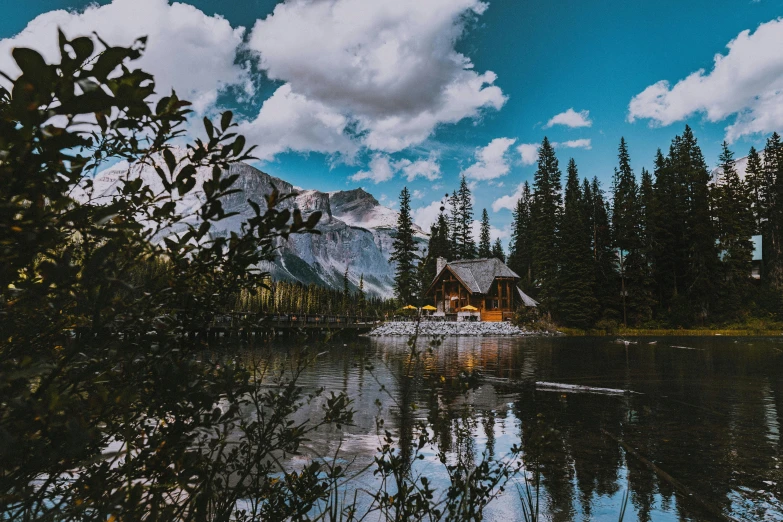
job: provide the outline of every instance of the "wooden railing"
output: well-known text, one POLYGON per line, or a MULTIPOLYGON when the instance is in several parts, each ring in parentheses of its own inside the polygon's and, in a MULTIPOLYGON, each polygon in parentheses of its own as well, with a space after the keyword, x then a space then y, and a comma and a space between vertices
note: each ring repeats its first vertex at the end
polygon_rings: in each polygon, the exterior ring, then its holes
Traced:
POLYGON ((234 328, 252 326, 262 327, 266 325, 283 326, 319 326, 339 328, 347 326, 372 325, 380 321, 380 318, 371 316, 323 314, 300 314, 296 313, 284 314, 256 313, 228 313, 224 314, 216 314, 204 325, 209 328, 234 328))
POLYGON ((481 321, 494 322, 499 322, 503 321, 503 311, 481 311, 481 321))

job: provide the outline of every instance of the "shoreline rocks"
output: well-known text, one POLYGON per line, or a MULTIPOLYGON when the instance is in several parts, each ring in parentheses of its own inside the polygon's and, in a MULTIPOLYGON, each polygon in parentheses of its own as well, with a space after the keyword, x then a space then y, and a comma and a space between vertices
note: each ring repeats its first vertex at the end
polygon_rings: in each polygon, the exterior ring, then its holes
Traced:
MULTIPOLYGON (((514 336, 518 337, 525 336, 532 336, 553 335, 549 333, 525 330, 506 322, 446 322, 424 321, 419 324, 418 336, 468 336, 477 337, 514 336)), ((368 335, 372 337, 401 336, 409 337, 415 334, 416 328, 416 322, 386 322, 373 329, 368 335)))

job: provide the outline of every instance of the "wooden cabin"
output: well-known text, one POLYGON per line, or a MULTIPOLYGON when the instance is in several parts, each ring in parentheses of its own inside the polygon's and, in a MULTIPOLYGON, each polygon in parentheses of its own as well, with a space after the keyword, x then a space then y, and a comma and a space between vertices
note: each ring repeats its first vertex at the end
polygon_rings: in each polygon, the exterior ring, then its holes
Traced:
POLYGON ((510 318, 518 306, 536 307, 538 303, 518 288, 519 276, 498 259, 485 259, 463 260, 448 262, 440 257, 437 261, 437 274, 427 291, 426 296, 432 298, 438 314, 455 314, 464 307, 469 305, 479 309, 481 321, 500 321, 510 318))

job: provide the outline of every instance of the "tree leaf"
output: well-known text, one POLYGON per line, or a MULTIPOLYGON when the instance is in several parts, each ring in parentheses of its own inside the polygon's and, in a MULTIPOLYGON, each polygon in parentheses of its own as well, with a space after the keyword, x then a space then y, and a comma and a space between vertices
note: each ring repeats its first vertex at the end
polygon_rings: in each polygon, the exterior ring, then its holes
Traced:
POLYGON ((221 128, 224 133, 229 127, 231 123, 233 117, 233 113, 230 111, 224 111, 221 117, 221 128))

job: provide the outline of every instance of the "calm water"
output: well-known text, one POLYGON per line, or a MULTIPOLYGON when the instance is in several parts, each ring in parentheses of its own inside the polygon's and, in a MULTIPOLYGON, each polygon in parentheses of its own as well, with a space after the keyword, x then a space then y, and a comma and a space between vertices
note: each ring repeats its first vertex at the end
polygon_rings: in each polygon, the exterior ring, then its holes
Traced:
MULTIPOLYGON (((540 464, 542 520, 617 520, 625 490, 631 490, 625 521, 675 521, 720 520, 692 500, 677 494, 671 486, 601 431, 609 432, 724 513, 740 520, 783 520, 783 443, 780 432, 783 415, 783 338, 643 338, 626 347, 609 338, 452 338, 423 356, 412 372, 405 338, 366 339, 317 347, 322 353, 300 381, 304 386, 346 392, 354 401, 356 427, 322 433, 309 446, 312 455, 331 455, 341 447, 340 462, 357 471, 370 464, 379 444, 375 420, 383 417, 386 428, 406 440, 416 420, 439 417, 433 428, 441 448, 453 455, 460 452, 479 456, 485 451, 501 459, 515 443, 522 446, 527 461, 535 458, 540 464), (535 380, 634 390, 641 394, 617 396, 534 390, 535 380), (458 390, 457 375, 474 369, 495 378, 464 394, 458 390), (432 378, 447 385, 431 389, 432 378), (496 378, 509 379, 509 385, 496 378)), ((520 520, 519 496, 513 486, 488 509, 487 520, 520 520)), ((446 476, 432 449, 424 461, 415 464, 414 470, 443 485, 446 476)), ((362 473, 350 487, 373 487, 372 473, 362 473)), ((273 352, 282 362, 296 350, 282 345, 273 352)))

